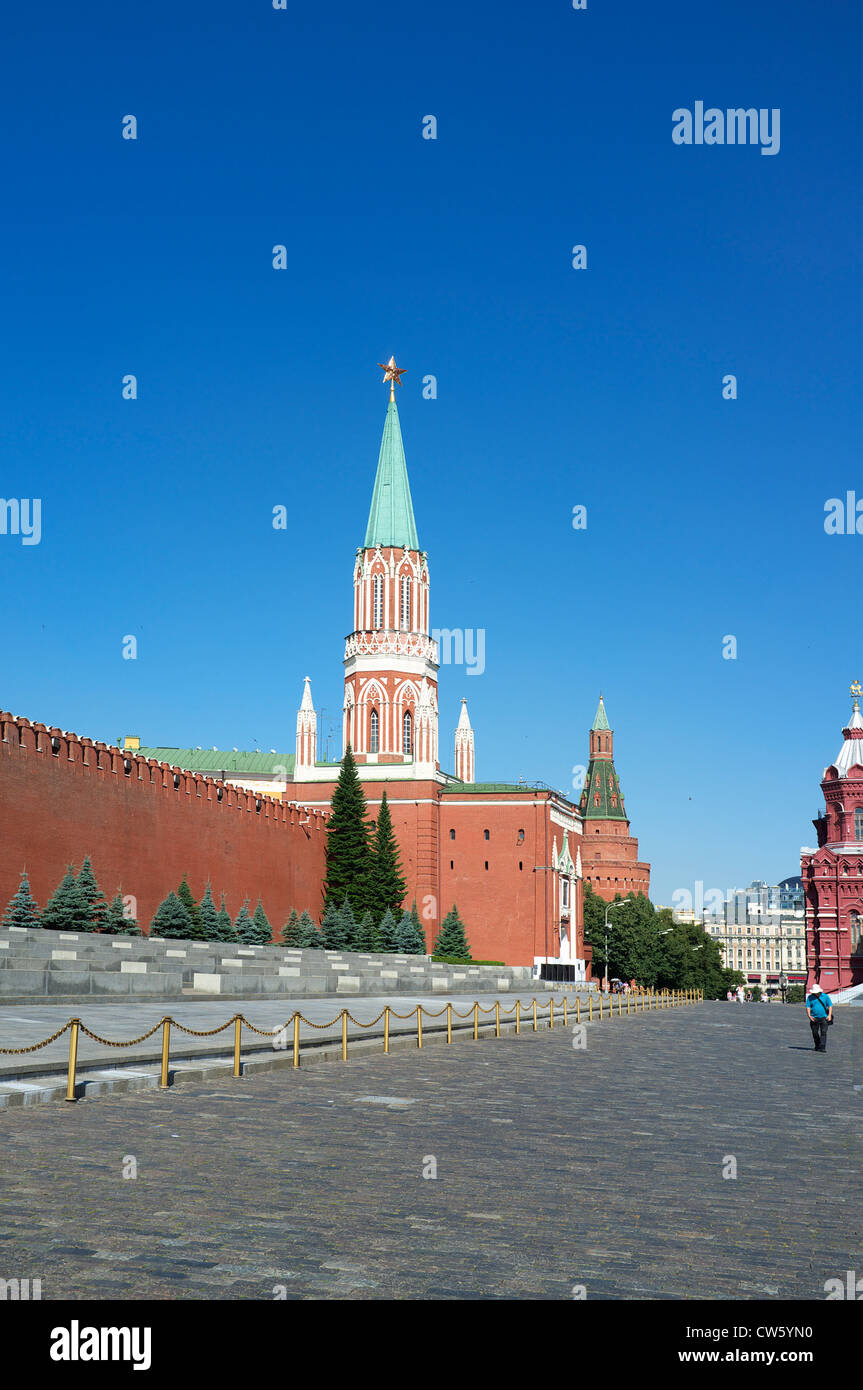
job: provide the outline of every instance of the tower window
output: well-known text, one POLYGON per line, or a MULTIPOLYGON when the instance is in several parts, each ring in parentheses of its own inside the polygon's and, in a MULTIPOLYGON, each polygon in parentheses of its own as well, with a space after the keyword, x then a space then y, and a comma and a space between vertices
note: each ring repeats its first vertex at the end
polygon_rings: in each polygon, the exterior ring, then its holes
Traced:
POLYGON ((406 711, 403 717, 403 752, 406 754, 412 754, 412 722, 410 712, 406 711))
POLYGON ((517 836, 517 843, 523 843, 525 834, 524 829, 519 829, 517 836))
POLYGON ((487 871, 489 866, 488 861, 485 861, 484 866, 485 870, 487 871))
POLYGON ((401 580, 401 609, 400 616, 402 629, 407 630, 410 626, 410 579, 404 575, 401 580))
POLYGON ((855 840, 859 841, 863 840, 863 808, 856 808, 854 815, 855 840))
POLYGON ((484 829, 484 840, 488 841, 490 838, 490 833, 488 829, 484 829))
POLYGON ((450 829, 450 839, 453 840, 456 838, 456 834, 455 829, 450 829))
POLYGON ((379 717, 377 709, 372 709, 370 719, 370 752, 377 753, 379 749, 379 717))
POLYGON ((383 577, 380 575, 375 575, 373 581, 373 625, 376 629, 382 627, 383 617, 383 577))
POLYGON ((519 860, 519 870, 523 872, 523 862, 519 860))
POLYGON ((454 868, 454 861, 451 860, 450 863, 450 869, 453 870, 454 868))

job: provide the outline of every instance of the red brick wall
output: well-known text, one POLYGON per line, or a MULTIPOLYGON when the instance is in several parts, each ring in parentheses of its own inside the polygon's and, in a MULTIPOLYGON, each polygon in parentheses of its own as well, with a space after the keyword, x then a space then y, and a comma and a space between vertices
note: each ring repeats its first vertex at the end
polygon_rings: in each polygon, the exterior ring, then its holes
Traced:
POLYGON ((233 917, 248 896, 252 910, 259 896, 277 935, 293 907, 319 917, 326 836, 322 816, 112 748, 0 712, 0 913, 16 890, 22 869, 26 866, 34 896, 42 908, 71 861, 77 868, 89 852, 101 889, 110 899, 118 887, 136 898, 138 923, 146 930, 158 904, 186 873, 194 896, 200 899, 209 876, 217 906, 223 890, 233 917))

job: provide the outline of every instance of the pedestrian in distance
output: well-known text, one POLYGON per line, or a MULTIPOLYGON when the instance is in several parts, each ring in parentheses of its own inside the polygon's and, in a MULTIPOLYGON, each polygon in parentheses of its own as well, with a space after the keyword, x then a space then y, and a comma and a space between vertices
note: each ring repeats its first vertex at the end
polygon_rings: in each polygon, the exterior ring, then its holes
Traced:
POLYGON ((745 1001, 745 994, 744 989, 742 985, 740 985, 737 990, 737 1002, 742 1005, 745 1001))
POLYGON ((806 998, 806 1008, 814 1043, 814 1050, 821 1052, 826 1052, 827 1031, 833 1020, 833 1008, 832 999, 818 984, 814 984, 806 998))

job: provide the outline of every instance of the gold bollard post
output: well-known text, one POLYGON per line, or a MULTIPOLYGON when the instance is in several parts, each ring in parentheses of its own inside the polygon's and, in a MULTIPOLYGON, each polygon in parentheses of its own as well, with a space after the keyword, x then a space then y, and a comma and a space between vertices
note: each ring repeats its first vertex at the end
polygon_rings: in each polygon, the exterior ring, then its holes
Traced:
POLYGON ((533 1024, 533 1030, 535 1033, 538 1029, 537 1020, 537 1002, 535 997, 532 1002, 533 1024))
POLYGON ((169 1060, 170 1026, 171 1022, 170 1018, 163 1018, 163 1030, 160 1087, 167 1088, 169 1084, 168 1077, 169 1060))
POLYGON ((564 1020, 564 1024, 565 1030, 568 1026, 568 1019, 567 1000, 565 996, 563 1002, 564 1020))
POLYGON ((384 1017, 384 1053, 389 1054, 389 1034, 390 1010, 389 1006, 385 1006, 384 1017))
POLYGON ((79 1020, 75 1017, 71 1022, 68 1068, 67 1093, 65 1098, 66 1102, 76 1102, 77 1098, 75 1094, 77 1053, 79 1020))
POLYGON ((550 1015, 550 1029, 554 1029, 554 1002, 553 997, 550 997, 549 1003, 550 1015))
POLYGON ((603 1018, 603 1006, 604 1002, 602 993, 600 993, 599 1000, 599 1016, 600 1022, 603 1018))
POLYGON ((576 1003, 576 1020, 577 1024, 580 1024, 580 996, 577 996, 576 1003))
POLYGON ((299 1045, 299 1039, 300 1017, 299 1013, 295 1012, 293 1020, 293 1067, 298 1068, 300 1064, 299 1045))
POLYGON ((237 1015, 234 1021, 235 1026, 234 1035, 234 1052, 233 1075, 238 1078, 241 1074, 240 1054, 242 1021, 241 1016, 237 1015))
POLYGON ((452 1007, 451 1003, 447 1003, 447 1043, 452 1044, 452 1007))
POLYGON ((347 1029, 348 1017, 347 1010, 343 1009, 341 1014, 342 1026, 342 1039, 341 1043, 342 1051, 342 1060, 347 1061, 347 1029))
POLYGON ((478 1041, 478 1002, 475 1002, 473 1009, 473 1039, 478 1041))
POLYGON ((589 996, 589 1022, 593 1022, 593 995, 592 992, 589 996))
POLYGON ((631 1012, 631 997, 628 993, 626 997, 627 1005, 627 1015, 629 1016, 631 1012))
POLYGON ((416 1010, 417 1014, 417 1040, 418 1048, 422 1049, 422 1025, 421 1021, 422 1007, 418 1005, 416 1010))
POLYGON ((500 1004, 499 1000, 495 1000, 495 1034, 496 1038, 500 1038, 500 1004))
POLYGON ((520 1035, 520 999, 517 998, 515 1007, 516 1021, 516 1035, 520 1035))

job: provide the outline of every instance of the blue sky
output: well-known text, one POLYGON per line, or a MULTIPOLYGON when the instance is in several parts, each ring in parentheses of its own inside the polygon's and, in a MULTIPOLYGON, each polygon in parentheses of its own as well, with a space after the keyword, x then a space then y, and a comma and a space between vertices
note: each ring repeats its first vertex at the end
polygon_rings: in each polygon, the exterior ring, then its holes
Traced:
POLYGON ((42 543, 0 535, 5 615, 0 706, 106 741, 132 731, 151 744, 293 748, 296 708, 308 673, 317 706, 340 718, 342 641, 351 624, 351 558, 363 538, 387 398, 376 364, 392 354, 408 368, 399 404, 420 540, 430 554, 433 626, 485 629, 486 671, 441 670, 441 749, 450 751, 461 695, 468 695, 481 779, 539 778, 566 790, 587 753, 587 730, 604 691, 628 810, 660 902, 698 880, 720 889, 796 872, 819 804, 819 776, 839 748, 851 679, 863 677, 858 590, 863 538, 824 534, 825 500, 863 489, 861 458, 861 53, 859 5, 731 0, 718 6, 567 3, 272 8, 268 0, 194 6, 178 0, 145 6, 43 4, 6 20, 0 92, 3 126, 2 496, 42 498, 42 543), (705 106, 781 109, 781 148, 674 145, 673 110, 705 106), (271 528, 274 505, 289 506, 288 532, 271 528), (124 374, 138 376, 138 400, 120 398, 124 374), (572 245, 588 246, 587 270, 571 268, 572 245), (288 246, 288 270, 272 270, 274 244, 288 246), (722 400, 724 374, 738 376, 738 400, 722 400), (138 140, 121 139, 122 117, 137 116, 138 140), (138 660, 122 660, 124 635, 138 637, 138 660), (571 528, 574 505, 588 507, 587 530, 571 528), (737 660, 722 660, 724 635, 737 637, 737 660), (438 399, 423 400, 421 380, 436 375, 438 399), (437 140, 420 136, 427 114, 438 118, 437 140))

